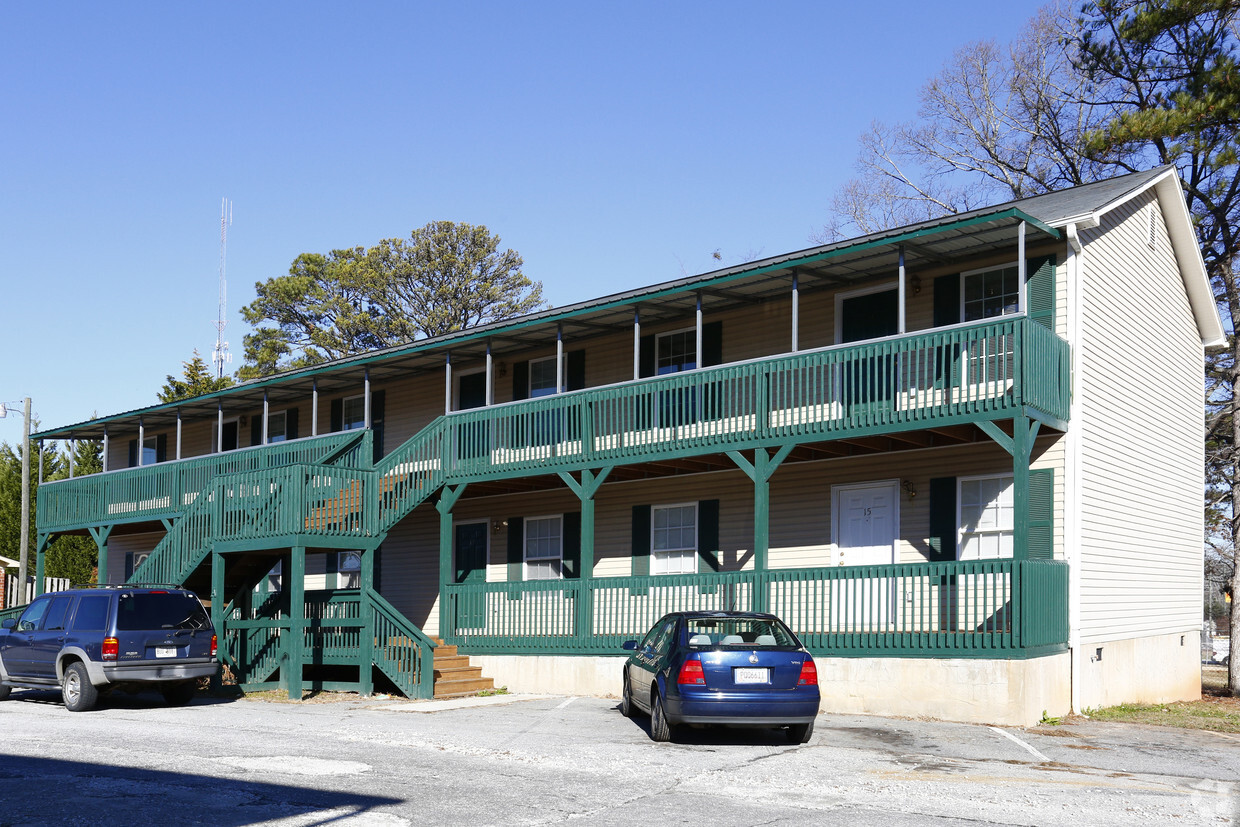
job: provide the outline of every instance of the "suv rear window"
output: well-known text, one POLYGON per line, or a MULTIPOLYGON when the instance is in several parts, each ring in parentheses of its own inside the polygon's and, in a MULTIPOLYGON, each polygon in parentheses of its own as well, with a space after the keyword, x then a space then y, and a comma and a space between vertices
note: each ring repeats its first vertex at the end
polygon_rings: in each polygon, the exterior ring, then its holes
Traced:
POLYGON ((107 627, 107 621, 110 596, 106 594, 102 595, 87 595, 81 597, 74 618, 72 628, 76 631, 105 631, 107 627))
POLYGON ((121 595, 118 600, 117 627, 118 631, 131 631, 165 629, 196 629, 205 628, 210 624, 201 604, 195 597, 182 593, 135 593, 121 595))

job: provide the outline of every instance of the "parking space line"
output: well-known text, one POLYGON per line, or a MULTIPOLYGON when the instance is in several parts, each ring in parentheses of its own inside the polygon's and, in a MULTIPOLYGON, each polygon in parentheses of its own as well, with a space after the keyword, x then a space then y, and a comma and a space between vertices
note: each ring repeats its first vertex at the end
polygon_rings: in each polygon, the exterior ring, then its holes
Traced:
POLYGON ((565 700, 556 707, 556 709, 562 709, 574 702, 578 698, 575 696, 569 698, 565 700))
POLYGON ((1051 759, 1026 742, 1006 731, 996 727, 988 727, 993 731, 1007 738, 1020 746, 1041 761, 1046 762, 1052 761, 1051 759))

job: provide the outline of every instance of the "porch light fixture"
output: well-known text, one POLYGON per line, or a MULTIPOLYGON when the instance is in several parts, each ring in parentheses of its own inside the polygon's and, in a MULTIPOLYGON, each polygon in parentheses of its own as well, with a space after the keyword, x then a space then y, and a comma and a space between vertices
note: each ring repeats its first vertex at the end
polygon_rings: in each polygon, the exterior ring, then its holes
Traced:
POLYGON ((507 520, 493 520, 491 528, 492 534, 499 535, 503 529, 507 527, 507 520))
POLYGON ((911 480, 903 480, 902 486, 907 495, 909 500, 913 500, 917 494, 916 488, 914 484, 911 480))
POLYGON ((915 274, 910 278, 910 285, 914 294, 919 294, 921 290, 921 278, 915 274))

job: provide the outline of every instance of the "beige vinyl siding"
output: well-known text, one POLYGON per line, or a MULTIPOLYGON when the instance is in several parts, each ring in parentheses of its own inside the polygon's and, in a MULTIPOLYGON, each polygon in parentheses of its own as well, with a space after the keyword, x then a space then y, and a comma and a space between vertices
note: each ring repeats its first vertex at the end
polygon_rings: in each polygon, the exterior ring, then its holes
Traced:
POLYGON ((1080 555, 1081 640, 1086 643, 1198 629, 1201 615, 1203 534, 1202 347, 1161 216, 1154 250, 1147 246, 1149 206, 1157 203, 1151 194, 1130 201, 1107 216, 1099 228, 1086 232, 1080 287, 1081 307, 1080 373, 1075 384, 1081 412, 1072 426, 1081 428, 1080 555))
POLYGON ((164 531, 143 533, 112 535, 107 542, 108 553, 106 582, 110 584, 121 584, 125 582, 125 566, 126 554, 130 552, 142 552, 151 551, 163 539, 164 531))

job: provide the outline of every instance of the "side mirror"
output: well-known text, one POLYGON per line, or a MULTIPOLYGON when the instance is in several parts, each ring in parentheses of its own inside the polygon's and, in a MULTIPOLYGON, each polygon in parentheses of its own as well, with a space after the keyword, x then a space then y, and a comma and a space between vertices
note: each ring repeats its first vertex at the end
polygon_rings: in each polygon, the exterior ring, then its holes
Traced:
MULTIPOLYGON (((638 642, 635 640, 629 640, 622 643, 622 649, 628 651, 637 651, 638 642)), ((5 621, 6 624, 11 621, 5 621)))
POLYGON ((0 628, 7 630, 11 630, 15 628, 17 624, 17 618, 5 618, 0 624, 0 628))

